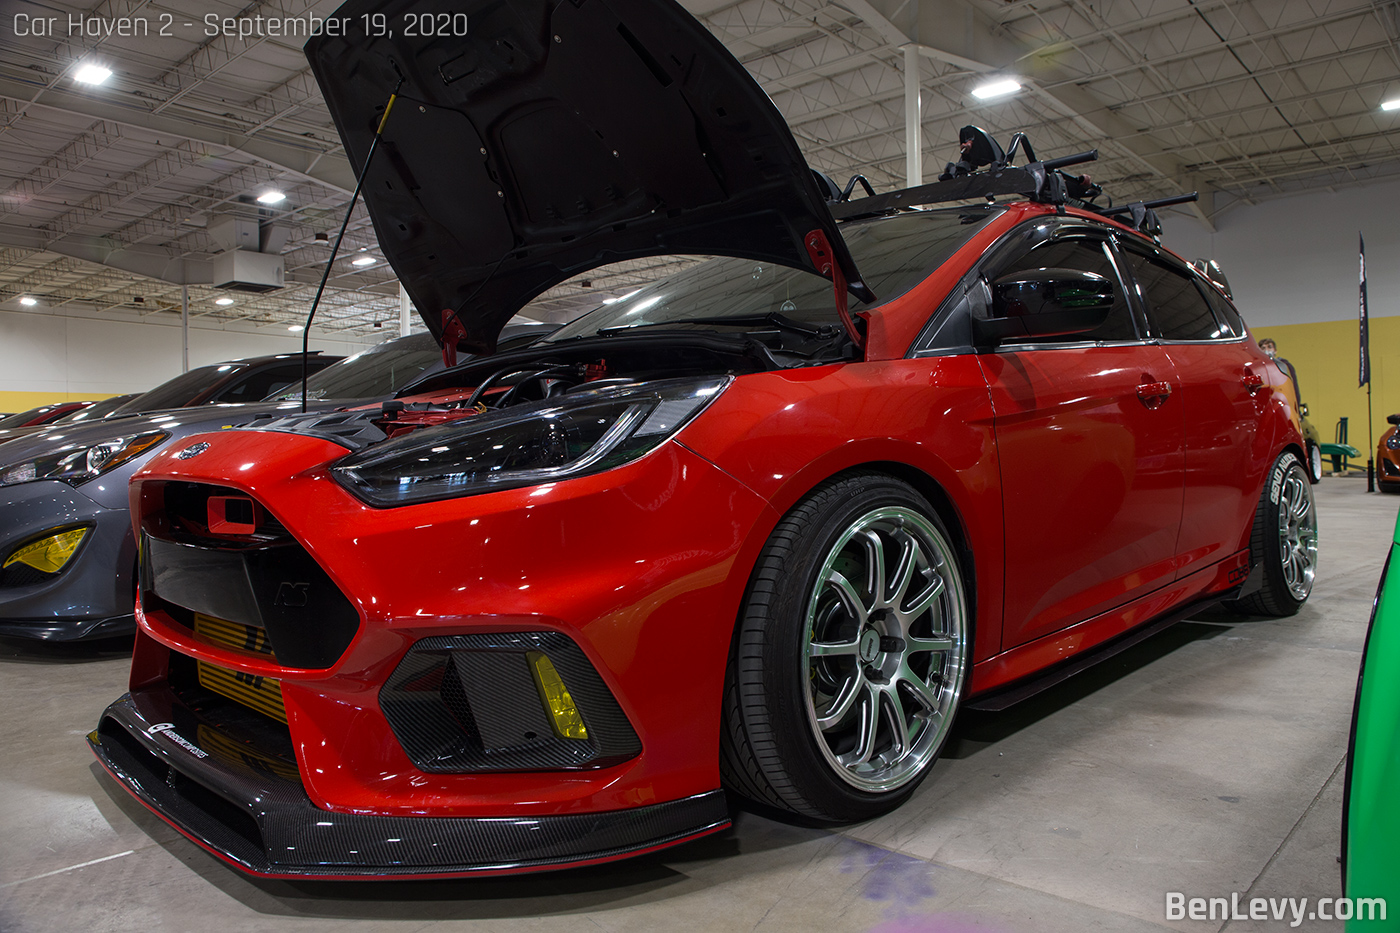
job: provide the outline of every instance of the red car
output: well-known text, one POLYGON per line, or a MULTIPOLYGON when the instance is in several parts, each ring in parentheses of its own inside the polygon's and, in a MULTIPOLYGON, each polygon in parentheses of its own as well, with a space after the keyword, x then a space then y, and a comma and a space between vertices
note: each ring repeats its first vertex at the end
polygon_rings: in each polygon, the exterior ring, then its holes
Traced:
MULTIPOLYGON (((388 258, 443 341, 489 351, 502 324, 536 293, 604 262, 672 252, 724 255, 592 312, 535 345, 457 367, 426 387, 442 402, 313 415, 187 439, 154 457, 130 486, 143 561, 130 692, 109 706, 89 740, 101 763, 136 797, 198 844, 249 873, 278 877, 427 877, 538 870, 610 860, 693 839, 729 825, 725 789, 814 820, 859 821, 898 807, 929 772, 961 707, 1007 705, 1129 643, 1223 599, 1254 613, 1291 614, 1309 597, 1316 557, 1316 523, 1292 389, 1212 282, 1135 230, 1070 203, 1053 162, 991 169, 919 189, 829 204, 774 107, 736 61, 678 5, 657 0, 483 6, 459 40, 318 37, 307 50, 352 158, 364 160, 377 125, 391 154, 369 164, 365 200, 388 258), (910 211, 923 202, 971 199, 976 205, 910 211)), ((353 25, 421 8, 363 2, 337 13, 353 25)))
POLYGON ((45 425, 64 416, 94 404, 90 401, 71 401, 51 404, 0 417, 0 429, 29 427, 45 425))
POLYGON ((1388 415, 1387 421, 1391 426, 1382 435, 1377 445, 1376 464, 1376 479, 1379 490, 1388 493, 1400 493, 1400 413, 1388 415))

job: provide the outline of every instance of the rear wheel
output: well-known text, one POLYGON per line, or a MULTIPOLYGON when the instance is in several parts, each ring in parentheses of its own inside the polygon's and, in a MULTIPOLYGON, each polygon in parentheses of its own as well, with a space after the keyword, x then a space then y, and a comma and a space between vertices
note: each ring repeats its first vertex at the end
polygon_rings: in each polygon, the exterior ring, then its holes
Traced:
POLYGON ((1277 616, 1287 616, 1296 613, 1309 596, 1314 582, 1317 557, 1317 518, 1310 480, 1297 456, 1291 452, 1284 452, 1276 461, 1263 490, 1257 508, 1251 540, 1251 563, 1263 566, 1263 582, 1258 591, 1234 603, 1232 608, 1250 614, 1277 616))
POLYGON ((757 801, 824 821, 845 822, 870 818, 902 804, 929 771, 947 737, 960 700, 969 663, 971 626, 961 572, 950 536, 927 501, 903 481, 879 474, 859 474, 837 479, 816 490, 777 526, 760 557, 741 618, 727 677, 722 767, 729 788, 757 801))

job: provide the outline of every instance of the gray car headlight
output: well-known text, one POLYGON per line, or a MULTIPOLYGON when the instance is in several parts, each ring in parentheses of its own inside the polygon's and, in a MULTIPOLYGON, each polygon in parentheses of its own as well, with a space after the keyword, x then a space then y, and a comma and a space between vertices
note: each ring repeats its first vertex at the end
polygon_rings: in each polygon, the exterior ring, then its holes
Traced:
POLYGON ((636 460, 660 446, 706 407, 731 381, 730 377, 701 379, 676 379, 572 393, 567 396, 425 429, 345 457, 332 470, 340 483, 371 505, 386 507, 540 484, 598 472, 636 460))
POLYGON ((163 431, 151 431, 138 434, 120 436, 92 445, 67 445, 33 459, 0 467, 0 487, 40 480, 60 480, 76 486, 93 479, 154 448, 169 438, 169 434, 163 431))

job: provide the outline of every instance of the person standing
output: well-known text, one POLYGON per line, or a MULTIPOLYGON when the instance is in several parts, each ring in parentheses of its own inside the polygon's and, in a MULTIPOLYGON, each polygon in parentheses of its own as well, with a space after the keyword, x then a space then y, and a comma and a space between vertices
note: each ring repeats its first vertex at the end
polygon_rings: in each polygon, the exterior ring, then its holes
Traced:
POLYGON ((1259 345, 1266 355, 1276 363, 1292 381, 1295 393, 1295 399, 1300 410, 1302 403, 1298 377, 1295 367, 1287 359, 1278 356, 1275 341, 1271 338, 1266 337, 1259 340, 1259 345))

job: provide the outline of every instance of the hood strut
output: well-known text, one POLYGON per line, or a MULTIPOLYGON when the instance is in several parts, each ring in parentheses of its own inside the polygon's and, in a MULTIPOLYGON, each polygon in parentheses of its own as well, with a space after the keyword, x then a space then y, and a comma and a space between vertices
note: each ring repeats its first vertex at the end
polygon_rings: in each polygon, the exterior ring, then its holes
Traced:
POLYGON ((309 334, 322 295, 348 225, 349 220, 359 198, 363 183, 374 156, 403 81, 401 74, 394 90, 390 95, 363 164, 358 174, 355 187, 329 258, 327 262, 303 330, 301 389, 301 404, 303 414, 307 411, 308 358, 309 334))

